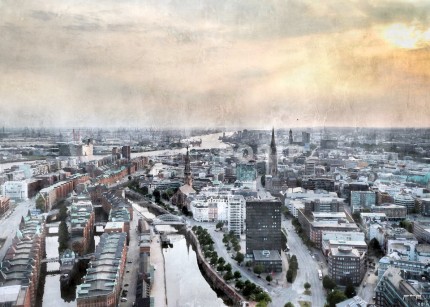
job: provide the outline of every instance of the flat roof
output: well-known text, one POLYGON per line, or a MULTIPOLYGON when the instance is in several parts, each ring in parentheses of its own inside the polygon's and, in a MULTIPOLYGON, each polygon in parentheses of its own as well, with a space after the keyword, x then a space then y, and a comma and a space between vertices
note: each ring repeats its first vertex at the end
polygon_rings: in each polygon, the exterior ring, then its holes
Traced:
POLYGON ((15 285, 11 286, 6 286, 0 287, 0 303, 15 302, 16 302, 21 289, 21 285, 15 285))
POLYGON ((259 261, 282 261, 278 251, 276 250, 253 250, 254 260, 259 261))
POLYGON ((116 229, 121 228, 121 230, 124 226, 124 222, 107 222, 105 227, 105 231, 107 229, 116 229))

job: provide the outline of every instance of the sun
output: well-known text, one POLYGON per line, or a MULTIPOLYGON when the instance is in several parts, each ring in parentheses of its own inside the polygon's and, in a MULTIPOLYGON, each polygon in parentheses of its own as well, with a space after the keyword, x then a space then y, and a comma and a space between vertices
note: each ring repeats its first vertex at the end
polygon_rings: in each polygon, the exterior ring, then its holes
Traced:
POLYGON ((415 26, 410 26, 403 24, 398 23, 390 26, 383 31, 383 35, 384 39, 394 46, 405 49, 415 49, 424 47, 430 45, 430 29, 423 31, 415 26))

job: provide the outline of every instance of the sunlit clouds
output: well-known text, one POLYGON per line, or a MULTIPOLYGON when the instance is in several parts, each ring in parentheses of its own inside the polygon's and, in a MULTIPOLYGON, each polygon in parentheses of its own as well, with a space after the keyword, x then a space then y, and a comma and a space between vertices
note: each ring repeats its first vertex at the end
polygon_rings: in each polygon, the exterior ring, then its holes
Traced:
POLYGON ((430 122, 430 61, 429 44, 430 40, 429 5, 419 1, 369 1, 229 0, 140 0, 106 1, 46 0, 42 2, 0 0, 0 121, 7 126, 49 126, 204 127, 211 126, 268 128, 273 127, 342 126, 387 127, 394 126, 428 126, 430 122))

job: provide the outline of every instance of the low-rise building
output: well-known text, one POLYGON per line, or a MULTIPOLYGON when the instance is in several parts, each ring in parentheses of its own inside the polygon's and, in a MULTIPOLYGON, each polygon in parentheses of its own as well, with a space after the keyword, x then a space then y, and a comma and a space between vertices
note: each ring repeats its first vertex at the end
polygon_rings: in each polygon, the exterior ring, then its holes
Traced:
POLYGON ((121 287, 126 260, 127 251, 126 242, 126 233, 105 233, 100 237, 100 241, 96 248, 94 255, 94 260, 91 260, 82 284, 77 287, 76 298, 78 307, 89 307, 100 306, 113 307, 118 306, 121 287))
POLYGON ((4 215, 9 209, 10 205, 10 201, 9 197, 0 196, 0 217, 4 215))
POLYGON ((361 254, 358 250, 351 247, 344 246, 338 247, 331 248, 328 257, 328 273, 330 277, 338 284, 346 285, 351 282, 354 285, 359 285, 363 279, 366 269, 366 253, 361 254))
POLYGON ((392 204, 382 204, 384 205, 377 206, 373 206, 371 207, 371 211, 375 213, 385 213, 388 220, 396 221, 405 219, 407 215, 407 208, 404 206, 392 204))
POLYGON ((410 282, 401 276, 401 271, 399 268, 389 267, 379 281, 376 288, 376 298, 375 302, 377 306, 384 307, 390 307, 394 306, 403 307, 418 307, 429 306, 429 301, 424 297, 421 294, 410 282))
POLYGON ((267 273, 278 272, 282 272, 282 260, 280 255, 278 251, 276 250, 254 250, 253 253, 254 261, 254 265, 261 265, 263 268, 263 272, 267 273))

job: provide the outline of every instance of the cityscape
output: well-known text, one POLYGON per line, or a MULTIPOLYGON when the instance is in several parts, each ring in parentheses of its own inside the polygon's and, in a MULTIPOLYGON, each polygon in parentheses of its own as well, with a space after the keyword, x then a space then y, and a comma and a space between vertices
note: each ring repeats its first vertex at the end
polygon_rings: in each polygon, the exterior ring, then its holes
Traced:
POLYGON ((47 0, 42 3, 0 0, 0 279, 0 307, 129 307, 224 307, 430 307, 430 117, 429 86, 430 6, 422 1, 332 1, 320 3, 306 0, 279 0, 92 1, 47 0))

